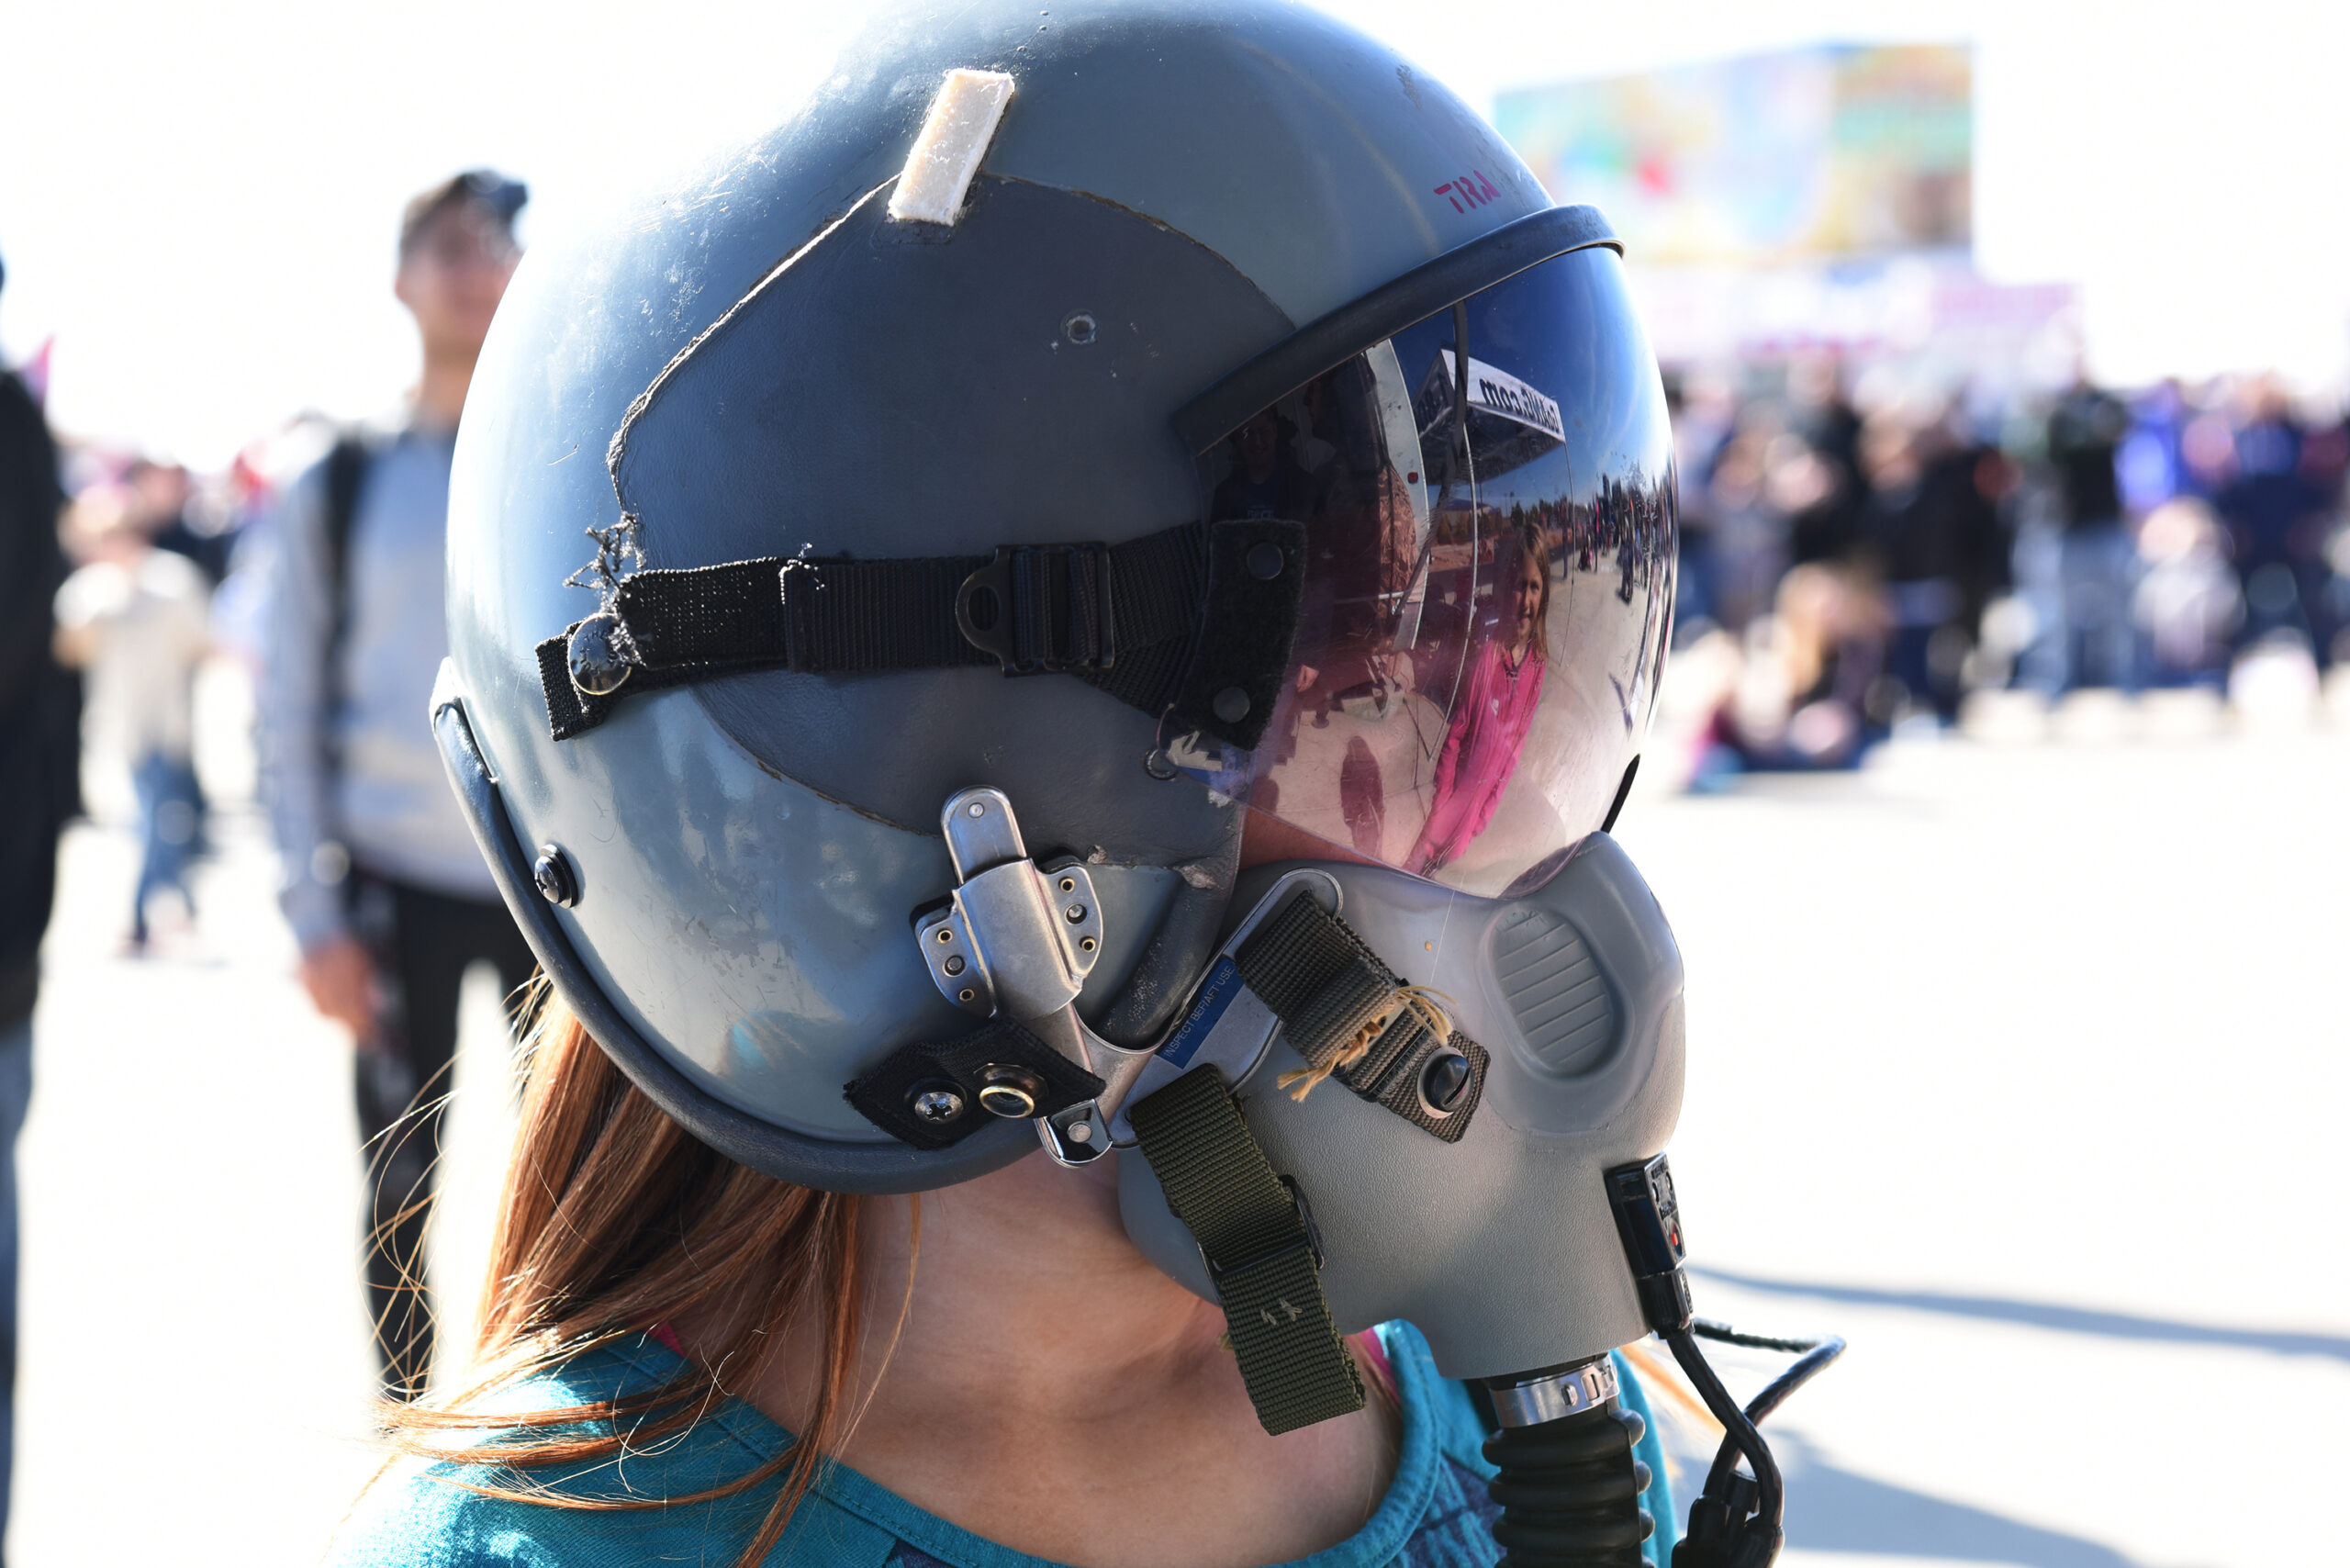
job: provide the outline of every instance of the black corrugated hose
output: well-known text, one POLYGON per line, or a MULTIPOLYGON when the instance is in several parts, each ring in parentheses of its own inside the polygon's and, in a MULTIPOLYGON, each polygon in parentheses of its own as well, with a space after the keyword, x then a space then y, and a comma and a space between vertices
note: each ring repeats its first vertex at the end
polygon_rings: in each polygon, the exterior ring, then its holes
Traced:
POLYGON ((1504 1428, 1484 1444, 1485 1458, 1500 1471, 1488 1488, 1504 1511, 1492 1529, 1504 1551, 1501 1568, 1641 1568, 1641 1546, 1653 1531, 1653 1521, 1639 1500, 1651 1480, 1650 1470, 1632 1454, 1646 1428, 1640 1417, 1610 1398, 1590 1408, 1538 1425, 1504 1428))

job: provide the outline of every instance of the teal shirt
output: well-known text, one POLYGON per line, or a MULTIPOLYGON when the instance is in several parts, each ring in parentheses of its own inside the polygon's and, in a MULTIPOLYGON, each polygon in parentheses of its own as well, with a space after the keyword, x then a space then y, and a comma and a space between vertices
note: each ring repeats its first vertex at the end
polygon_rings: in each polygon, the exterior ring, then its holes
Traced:
MULTIPOLYGON (((654 1563, 729 1568, 767 1509, 773 1488, 705 1503, 626 1511, 582 1511, 483 1496, 447 1484, 463 1467, 397 1468, 363 1496, 327 1561, 334 1568, 621 1568, 654 1563)), ((1395 1375, 1404 1421, 1399 1465, 1383 1502, 1357 1535, 1298 1562, 1294 1568, 1491 1568, 1500 1555, 1489 1531, 1495 1508, 1485 1493, 1484 1430, 1463 1386, 1439 1377, 1423 1338, 1407 1325, 1391 1324, 1379 1330, 1395 1375)), ((845 1465, 833 1464, 816 1484, 762 1568, 1056 1568, 1043 1560, 1006 1549, 918 1508, 845 1465)), ((781 1428, 737 1400, 718 1407, 686 1432, 576 1475, 531 1479, 576 1495, 681 1496, 721 1484, 777 1453, 788 1439, 781 1428)), ((678 1357, 647 1338, 587 1353, 519 1388, 517 1397, 540 1409, 573 1406, 658 1387, 682 1370, 678 1357)), ((1658 1521, 1647 1551, 1651 1565, 1668 1562, 1673 1529, 1663 1460, 1652 1422, 1638 1450, 1654 1476, 1643 1504, 1658 1521)), ((1649 1417, 1639 1385, 1618 1359, 1626 1403, 1649 1417)))

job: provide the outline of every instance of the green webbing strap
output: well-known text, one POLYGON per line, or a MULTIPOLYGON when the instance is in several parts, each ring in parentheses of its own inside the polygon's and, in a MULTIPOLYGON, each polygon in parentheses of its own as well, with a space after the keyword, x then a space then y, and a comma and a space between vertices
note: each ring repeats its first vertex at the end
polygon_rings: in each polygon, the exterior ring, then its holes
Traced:
POLYGON ((1245 985, 1281 1021, 1283 1038, 1312 1068, 1327 1070, 1359 1035, 1383 1015, 1386 1021, 1360 1057, 1335 1068, 1331 1075, 1359 1097, 1381 1105, 1441 1140, 1456 1143, 1466 1134, 1479 1101, 1489 1056, 1481 1046, 1455 1029, 1439 1037, 1419 1012, 1397 1003, 1401 981, 1345 922, 1302 893, 1264 924, 1234 955, 1245 985), (1439 1113, 1421 1098, 1421 1076, 1438 1053, 1458 1051, 1467 1062, 1467 1077, 1454 1100, 1439 1113))
POLYGON ((1203 1065, 1133 1105, 1128 1118, 1173 1212, 1196 1238, 1225 1310, 1232 1347, 1263 1429, 1275 1435, 1360 1409, 1366 1396, 1351 1354, 1337 1331, 1318 1280, 1319 1259, 1298 1196, 1272 1170, 1216 1068, 1203 1065))

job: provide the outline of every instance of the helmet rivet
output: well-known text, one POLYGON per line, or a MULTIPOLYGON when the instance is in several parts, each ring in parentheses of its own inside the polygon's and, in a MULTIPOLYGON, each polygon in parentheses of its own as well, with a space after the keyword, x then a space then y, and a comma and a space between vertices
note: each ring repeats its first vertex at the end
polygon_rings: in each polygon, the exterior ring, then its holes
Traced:
POLYGON ((533 881, 538 890, 548 902, 561 907, 571 907, 576 903, 579 896, 578 879, 564 851, 554 844, 542 845, 532 868, 533 881))
POLYGON ((1238 687, 1227 687, 1216 692, 1212 700, 1212 707, 1214 716, 1222 722, 1229 724, 1240 722, 1248 713, 1251 704, 1248 694, 1238 687))
POLYGON ((918 1121, 934 1126, 946 1125, 958 1119, 965 1110, 965 1100, 959 1090, 948 1085, 932 1083, 917 1086, 910 1094, 908 1103, 909 1111, 918 1121))
POLYGON ((1059 883, 1060 890, 1065 892, 1070 892, 1075 890, 1076 883, 1073 878, 1063 877, 1059 883))
POLYGON ((950 927, 943 925, 936 930, 936 940, 942 945, 950 944, 954 938, 954 934, 950 927))
POLYGON ((992 1114, 1008 1119, 1023 1119, 1036 1115, 1043 1084, 1033 1073, 1017 1066, 990 1064, 982 1070, 979 1099, 981 1107, 992 1114))
POLYGON ((608 612, 586 619, 572 634, 566 651, 567 670, 574 689, 588 697, 606 697, 614 694, 626 683, 634 667, 621 657, 611 638, 619 624, 617 618, 608 612))
POLYGON ((1081 938, 1080 944, 1081 950, 1091 953, 1097 949, 1098 944, 1095 938, 1090 935, 1081 938))
POLYGON ((1267 541, 1254 546, 1247 553, 1246 565, 1251 576, 1259 581, 1270 581, 1279 577, 1283 569, 1283 555, 1280 546, 1267 541))
POLYGON ((1091 344, 1098 335, 1098 324, 1095 318, 1088 312, 1080 311, 1069 316, 1063 324, 1064 336, 1074 345, 1084 346, 1091 344))
POLYGON ((961 1002, 968 1003, 975 1000, 977 994, 975 989, 970 987, 964 987, 958 992, 958 999, 961 1002))
POLYGON ((1068 921, 1072 924, 1081 924, 1087 916, 1087 909, 1083 904, 1072 903, 1064 912, 1068 921))
POLYGON ((1449 1116, 1458 1110, 1474 1074, 1469 1058, 1458 1050, 1445 1049, 1431 1058, 1422 1070, 1418 1092, 1425 1107, 1432 1115, 1449 1116))
POLYGON ((966 967, 965 961, 960 955, 950 955, 942 966, 946 973, 950 976, 959 976, 964 970, 966 967))
POLYGON ((968 815, 973 818, 979 818, 985 814, 985 807, 983 803, 979 801, 973 801, 967 808, 968 815))

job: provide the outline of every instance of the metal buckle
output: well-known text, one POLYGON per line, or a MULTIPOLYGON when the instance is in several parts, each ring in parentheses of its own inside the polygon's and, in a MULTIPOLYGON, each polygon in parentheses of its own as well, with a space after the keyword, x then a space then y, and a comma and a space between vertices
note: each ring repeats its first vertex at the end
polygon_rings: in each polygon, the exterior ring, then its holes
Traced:
POLYGON ((1110 554, 1106 545, 1096 543, 997 547, 993 560, 972 572, 958 588, 954 607, 957 628, 968 643, 994 656, 1006 675, 1107 670, 1113 666, 1116 645, 1110 554), (1058 593, 1055 591, 1056 563, 1060 566, 1058 593))
POLYGON ((1319 1232, 1303 1191, 1292 1176, 1277 1173, 1277 1179, 1289 1193, 1293 1209, 1301 1222, 1304 1235, 1294 1240, 1282 1242, 1231 1262, 1220 1264, 1201 1247, 1200 1255, 1212 1279, 1220 1279, 1283 1258, 1302 1249, 1308 1250, 1317 1271, 1324 1266, 1325 1257, 1319 1232))
POLYGON ((1090 874, 1074 861, 1046 870, 1031 859, 1010 801, 1000 790, 977 787, 952 795, 942 811, 942 828, 958 882, 947 903, 917 916, 913 933, 934 983, 948 1002, 979 1017, 1001 1016, 1019 1024, 1063 1058, 1104 1081, 1101 1096, 1035 1119, 1039 1137, 1051 1158, 1067 1167, 1091 1163, 1113 1148, 1110 1123, 1153 1052, 1117 1047, 1091 1033, 1073 1005, 1100 953, 1106 928, 1090 874))

